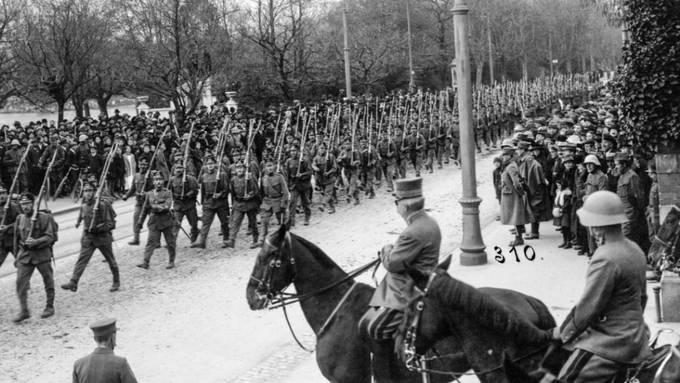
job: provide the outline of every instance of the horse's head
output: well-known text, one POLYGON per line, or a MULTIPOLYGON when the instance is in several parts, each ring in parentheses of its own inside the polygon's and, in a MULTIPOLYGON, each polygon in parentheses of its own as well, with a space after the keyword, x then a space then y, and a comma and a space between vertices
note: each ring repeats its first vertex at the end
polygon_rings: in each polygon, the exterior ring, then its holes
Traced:
POLYGON ((292 253, 292 240, 288 226, 284 224, 276 231, 272 233, 266 238, 256 259, 255 264, 248 283, 246 294, 249 305, 252 310, 259 310, 265 308, 273 298, 277 296, 289 285, 295 280, 296 270, 295 260, 292 253))

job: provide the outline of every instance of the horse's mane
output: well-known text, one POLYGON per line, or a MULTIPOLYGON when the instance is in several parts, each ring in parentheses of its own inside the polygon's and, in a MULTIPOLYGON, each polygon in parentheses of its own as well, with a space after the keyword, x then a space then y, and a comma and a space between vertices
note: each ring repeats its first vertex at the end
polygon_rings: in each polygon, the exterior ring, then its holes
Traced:
POLYGON ((331 268, 335 267, 341 269, 328 255, 316 245, 308 240, 302 237, 292 233, 289 233, 313 254, 316 260, 318 260, 324 267, 331 268))
MULTIPOLYGON (((448 311, 453 310, 464 313, 470 318, 474 318, 474 322, 503 334, 510 336, 521 343, 532 344, 543 344, 549 340, 550 334, 538 328, 528 320, 524 319, 489 295, 467 284, 452 277, 444 272, 440 272, 434 280, 428 292, 429 296, 438 302, 441 309, 448 311)), ((531 302, 532 307, 534 307, 537 302, 531 302)), ((539 318, 544 316, 539 313, 539 318)))

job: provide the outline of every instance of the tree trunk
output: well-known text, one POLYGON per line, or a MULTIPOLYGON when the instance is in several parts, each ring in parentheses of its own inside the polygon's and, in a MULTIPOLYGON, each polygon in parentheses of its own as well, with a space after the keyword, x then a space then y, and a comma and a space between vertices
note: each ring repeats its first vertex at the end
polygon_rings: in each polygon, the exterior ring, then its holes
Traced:
POLYGON ((581 73, 583 73, 587 72, 587 66, 586 57, 585 55, 581 55, 581 73))
POLYGON ((66 101, 64 100, 56 100, 58 108, 57 124, 61 123, 64 119, 64 109, 66 101))
POLYGON ((522 73, 523 79, 524 81, 528 81, 528 58, 526 54, 524 54, 522 58, 522 73))
POLYGON ((108 113, 107 106, 110 97, 101 96, 96 99, 100 114, 105 116, 108 117, 108 113))
POLYGON ((83 115, 86 119, 87 118, 91 117, 91 114, 89 104, 86 100, 83 104, 83 115))
POLYGON ((484 66, 484 62, 480 60, 480 61, 477 62, 476 67, 476 76, 475 81, 477 88, 481 87, 482 83, 483 70, 484 66))
POLYGON ((81 97, 74 94, 71 98, 73 106, 74 106, 76 117, 81 118, 83 117, 83 107, 84 101, 81 97))
POLYGON ((567 73, 571 74, 572 72, 572 61, 573 60, 570 59, 566 60, 566 69, 567 73))

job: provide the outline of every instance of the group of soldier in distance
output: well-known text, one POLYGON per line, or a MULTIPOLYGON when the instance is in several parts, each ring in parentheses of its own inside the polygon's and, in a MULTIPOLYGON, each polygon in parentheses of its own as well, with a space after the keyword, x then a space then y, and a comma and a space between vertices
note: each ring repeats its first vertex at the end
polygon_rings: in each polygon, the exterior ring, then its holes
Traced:
MULTIPOLYGON (((146 144, 134 159, 136 171, 127 191, 119 197, 120 183, 112 180, 110 172, 124 145, 129 155, 130 129, 104 131, 111 143, 96 170, 79 167, 79 182, 69 185, 82 200, 75 228, 82 226, 81 250, 70 279, 60 287, 73 293, 95 250, 99 249, 112 272, 111 293, 121 289, 121 277, 112 246, 116 221, 113 200, 135 198, 132 246, 140 245, 142 225, 147 221, 148 235, 139 268, 148 269, 153 252, 160 248, 162 233, 168 254, 167 270, 176 267, 177 239, 180 231, 190 239, 190 248, 206 249, 214 216, 220 220, 221 247, 233 249, 245 217, 251 250, 264 245, 273 218, 286 229, 296 226, 296 215, 303 215, 303 225, 309 225, 315 191, 320 195, 319 211, 332 215, 344 195, 347 204, 360 205, 361 192, 373 199, 383 181, 407 227, 394 244, 383 247, 379 256, 388 273, 358 324, 375 340, 391 339, 403 316, 404 303, 414 292, 408 278, 409 268, 425 274, 436 266, 441 236, 437 222, 425 213, 421 171, 431 172, 452 162, 460 166, 455 94, 420 92, 412 94, 324 103, 302 108, 301 104, 265 116, 236 113, 217 106, 210 111, 203 109, 176 125, 151 118, 134 121, 137 132, 147 129, 155 140, 154 151, 146 144), (407 178, 407 167, 413 169, 415 178, 407 178), (181 226, 186 216, 189 233, 181 226), (197 205, 201 206, 200 228, 197 205)), ((637 171, 644 173, 646 154, 616 133, 616 110, 605 103, 591 76, 559 76, 520 83, 506 83, 475 89, 475 140, 479 152, 485 143, 489 150, 502 147, 493 181, 501 207, 500 221, 515 226, 512 247, 539 237, 539 223, 553 217, 563 236, 562 248, 576 244, 584 255, 593 256, 585 293, 563 325, 540 333, 541 340, 575 342, 576 348, 557 375, 566 381, 605 381, 625 366, 642 363, 648 356, 648 336, 642 313, 646 302, 644 273, 647 232, 658 228, 658 211, 642 212, 653 191, 641 184, 637 171), (606 317, 624 317, 624 327, 606 317), (523 237, 525 224, 531 224, 531 233, 523 237), (605 314, 595 326, 589 319, 605 314)), ((36 268, 42 276, 47 300, 42 319, 55 315, 55 287, 52 259, 59 228, 50 211, 40 209, 41 201, 51 194, 58 196, 69 174, 58 174, 55 181, 55 162, 65 154, 57 133, 42 154, 43 178, 37 194, 29 192, 24 162, 38 144, 29 138, 23 152, 14 138, 9 143, 10 163, 16 157, 17 169, 8 188, 0 185, 0 231, 2 238, 0 265, 11 252, 17 272, 16 288, 20 306, 16 324, 30 318, 28 299, 29 281, 36 268)), ((115 381, 137 382, 126 360, 112 354, 116 343, 116 320, 108 319, 91 324, 98 347, 94 353, 74 363, 73 381, 86 381, 112 375, 115 381)), ((76 132, 103 126, 90 122, 75 125, 76 132)), ((81 134, 78 139, 86 150, 89 138, 81 134)))

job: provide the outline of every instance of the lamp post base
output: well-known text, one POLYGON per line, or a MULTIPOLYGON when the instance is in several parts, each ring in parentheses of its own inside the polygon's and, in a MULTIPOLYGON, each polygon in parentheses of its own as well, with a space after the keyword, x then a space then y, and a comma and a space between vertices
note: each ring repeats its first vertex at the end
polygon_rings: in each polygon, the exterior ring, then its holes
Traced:
MULTIPOLYGON (((461 249, 460 262, 461 266, 473 266, 487 264, 487 256, 485 250, 486 246, 484 244, 481 233, 479 214, 479 206, 481 199, 476 196, 471 197, 462 197, 459 201, 463 209, 463 236, 460 248, 461 249)), ((469 164, 467 166, 474 166, 469 164)))
POLYGON ((482 247, 481 251, 477 252, 462 251, 460 255, 460 264, 463 266, 475 266, 482 265, 487 263, 487 257, 486 253, 482 247))

